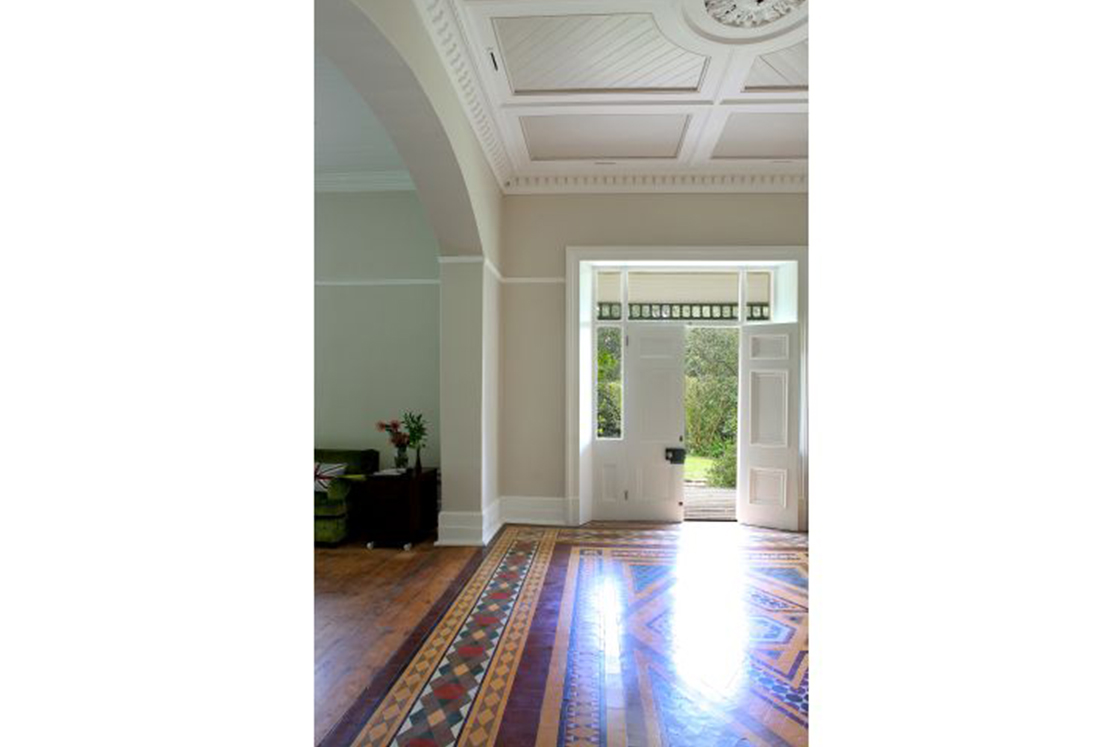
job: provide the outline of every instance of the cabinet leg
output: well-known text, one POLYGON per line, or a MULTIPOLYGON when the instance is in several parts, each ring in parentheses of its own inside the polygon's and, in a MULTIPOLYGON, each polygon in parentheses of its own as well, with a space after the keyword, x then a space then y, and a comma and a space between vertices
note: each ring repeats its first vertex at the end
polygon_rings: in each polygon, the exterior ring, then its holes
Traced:
POLYGON ((367 549, 371 549, 369 550, 375 549, 375 544, 372 540, 366 543, 366 545, 367 549))
POLYGON ((412 549, 412 543, 405 543, 402 548, 404 551, 408 551, 412 549))

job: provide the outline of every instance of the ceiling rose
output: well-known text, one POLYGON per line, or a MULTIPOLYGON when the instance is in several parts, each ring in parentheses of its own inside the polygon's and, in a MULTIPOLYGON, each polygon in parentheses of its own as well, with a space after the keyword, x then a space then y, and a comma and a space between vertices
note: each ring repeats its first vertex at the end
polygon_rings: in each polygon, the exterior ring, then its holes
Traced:
POLYGON ((808 0, 705 0, 705 6, 708 13, 712 18, 723 25, 735 28, 759 28, 780 20, 805 5, 808 0))

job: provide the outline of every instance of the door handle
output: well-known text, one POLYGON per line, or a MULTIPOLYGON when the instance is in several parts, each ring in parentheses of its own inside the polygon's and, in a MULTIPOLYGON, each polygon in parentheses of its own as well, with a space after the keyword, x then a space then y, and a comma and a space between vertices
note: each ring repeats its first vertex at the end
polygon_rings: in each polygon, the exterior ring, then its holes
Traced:
POLYGON ((678 465, 676 464, 682 465, 685 463, 686 449, 682 448, 671 447, 665 449, 665 459, 671 464, 678 465))

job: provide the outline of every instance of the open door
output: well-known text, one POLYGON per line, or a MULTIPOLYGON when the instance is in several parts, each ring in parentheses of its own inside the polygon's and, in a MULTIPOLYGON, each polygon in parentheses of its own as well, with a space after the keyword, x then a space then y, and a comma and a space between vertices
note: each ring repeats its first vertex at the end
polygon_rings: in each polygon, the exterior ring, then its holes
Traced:
POLYGON ((799 496, 799 328, 797 323, 753 323, 744 326, 740 345, 740 426, 737 515, 740 522, 758 526, 787 530, 798 530, 799 496))
POLYGON ((685 328, 683 324, 630 325, 625 354, 627 363, 624 368, 624 421, 623 436, 630 480, 622 507, 626 520, 683 521, 684 458, 679 464, 670 463, 666 449, 684 450, 685 428, 684 397, 684 368, 685 328))

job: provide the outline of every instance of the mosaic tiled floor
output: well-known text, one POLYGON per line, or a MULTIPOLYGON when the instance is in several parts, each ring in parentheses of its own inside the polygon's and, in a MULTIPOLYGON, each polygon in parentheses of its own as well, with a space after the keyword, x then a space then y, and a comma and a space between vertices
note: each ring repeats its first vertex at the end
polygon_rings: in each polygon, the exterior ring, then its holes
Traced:
POLYGON ((428 747, 464 745, 680 746, 805 745, 808 725, 808 548, 806 535, 753 529, 734 524, 647 525, 594 523, 575 529, 507 526, 492 544, 480 566, 387 691, 327 738, 325 745, 428 747))

